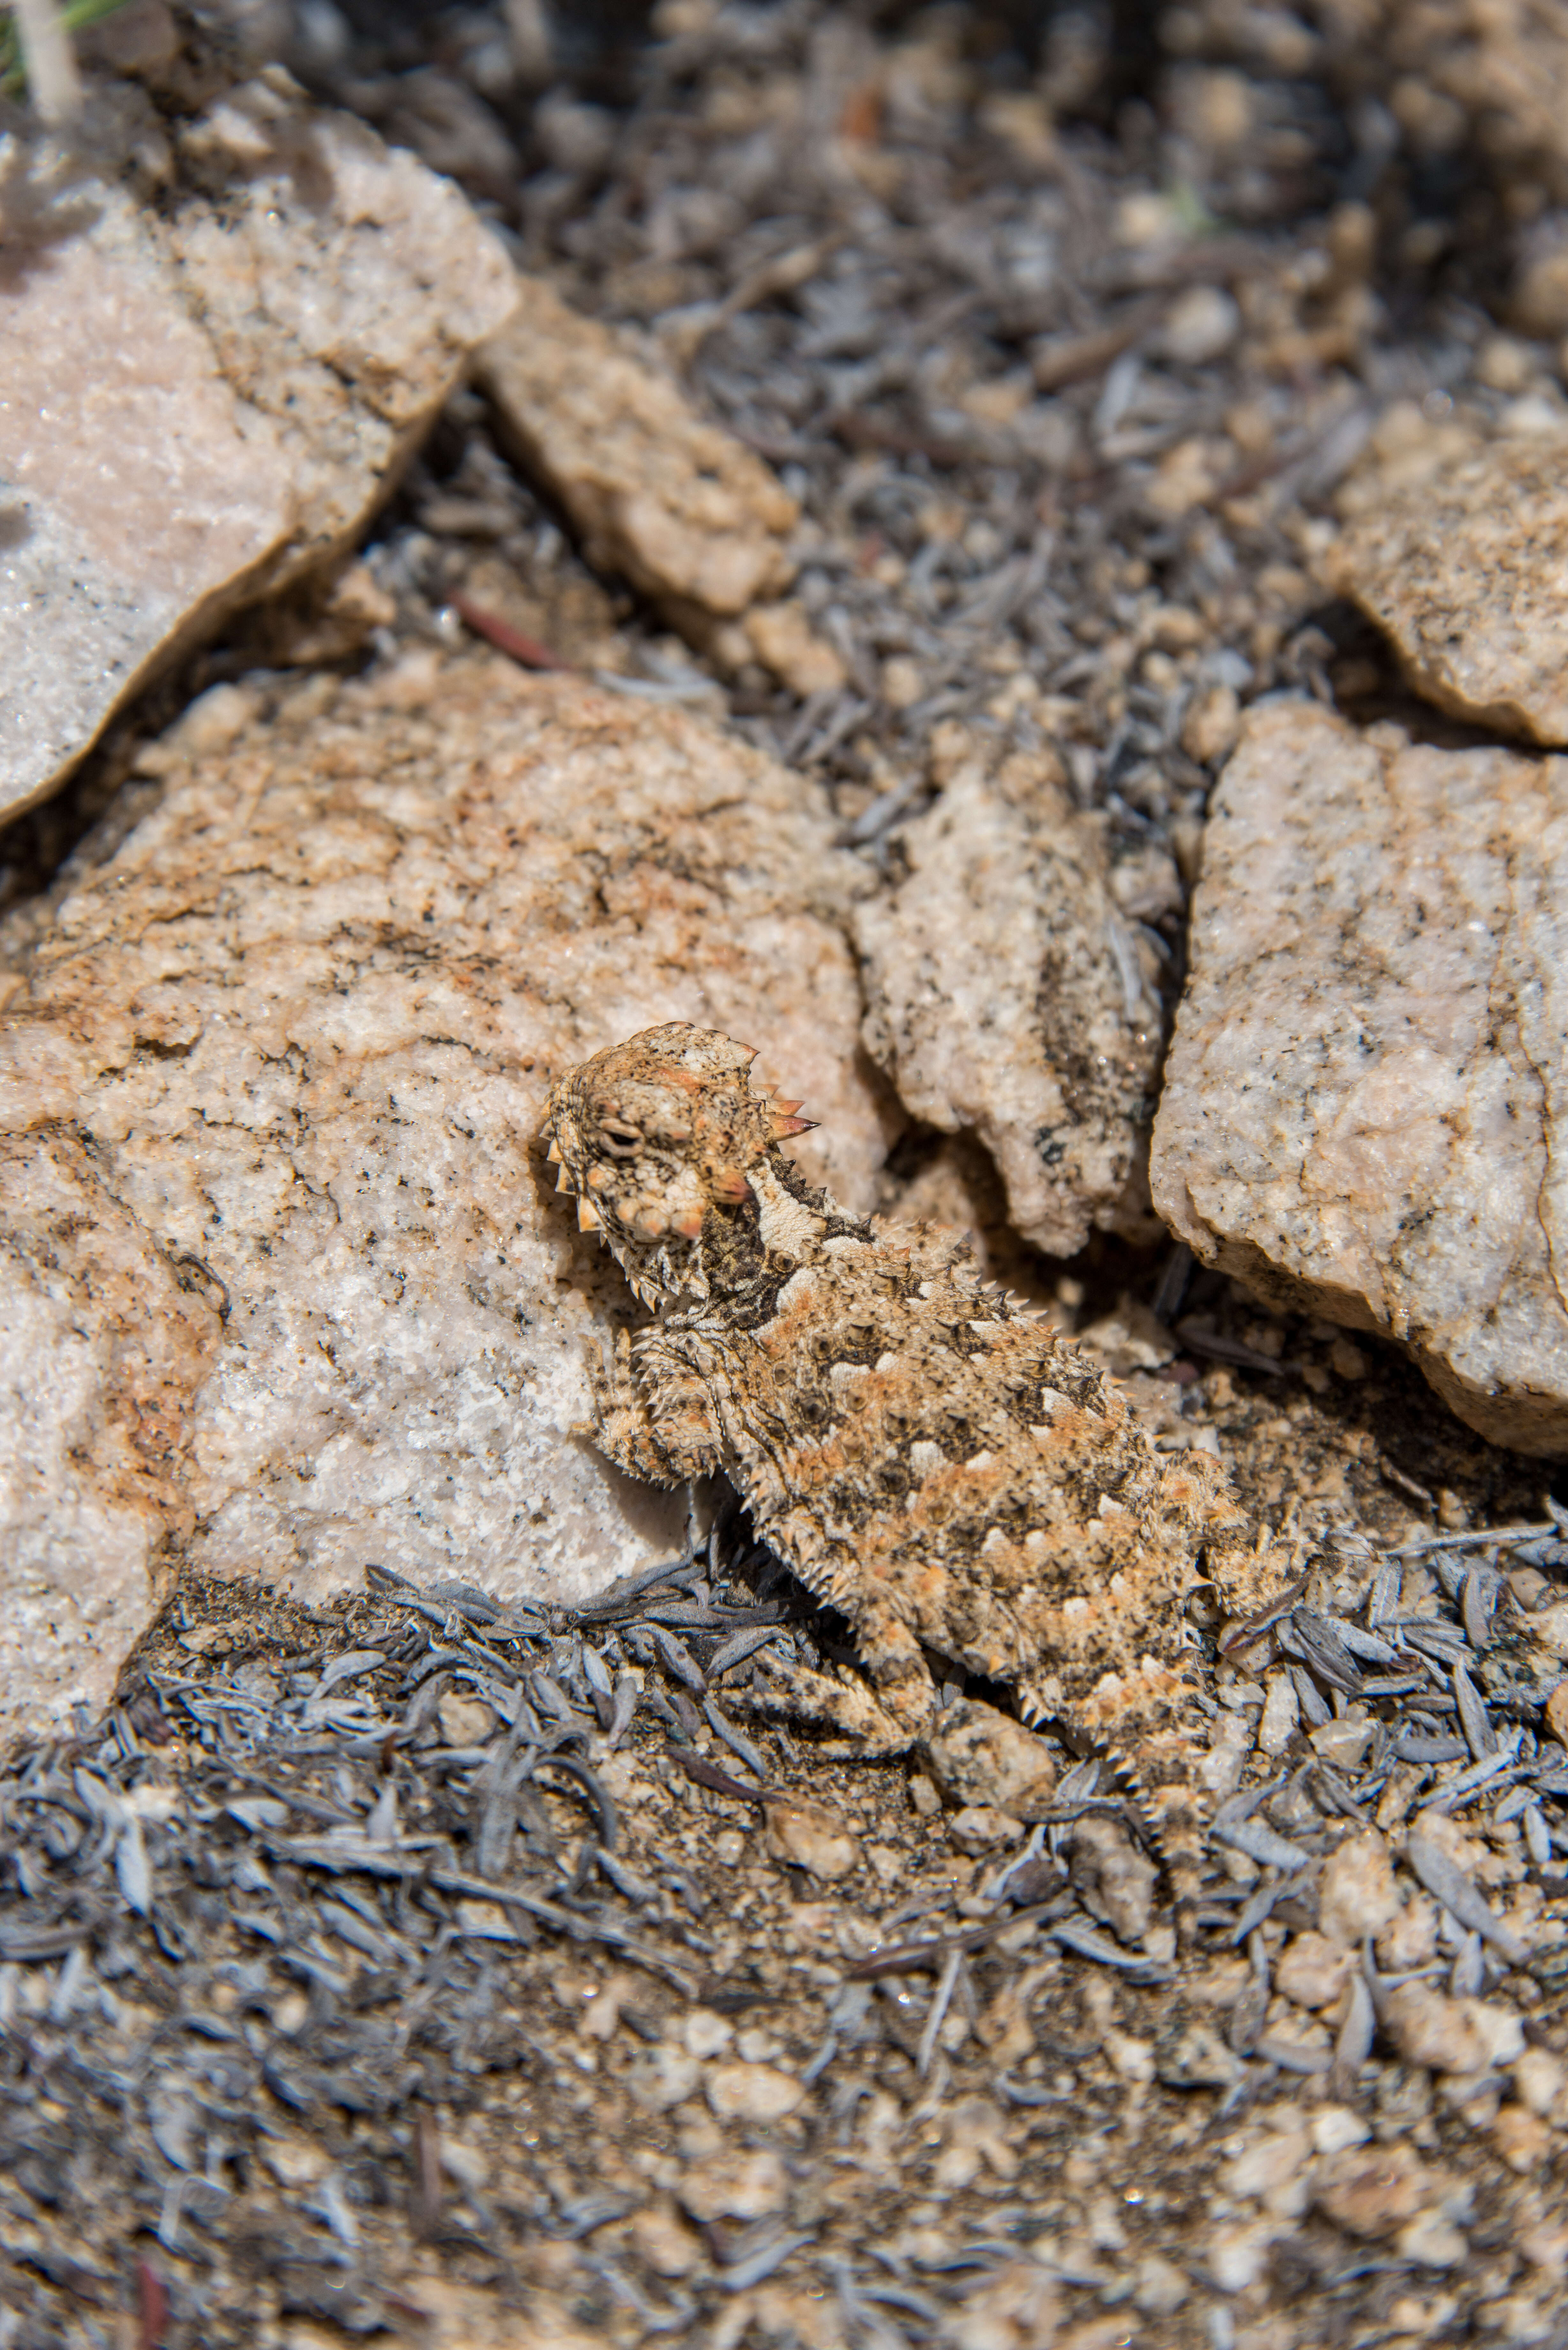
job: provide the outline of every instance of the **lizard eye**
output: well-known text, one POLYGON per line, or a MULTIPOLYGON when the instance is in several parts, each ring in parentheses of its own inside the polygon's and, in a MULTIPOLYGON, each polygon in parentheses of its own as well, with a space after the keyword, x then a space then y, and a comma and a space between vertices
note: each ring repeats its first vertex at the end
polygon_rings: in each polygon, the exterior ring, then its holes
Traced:
POLYGON ((635 1158, 644 1147, 644 1137, 639 1128, 626 1120, 614 1117, 599 1121, 598 1138, 605 1150, 617 1159, 635 1158))

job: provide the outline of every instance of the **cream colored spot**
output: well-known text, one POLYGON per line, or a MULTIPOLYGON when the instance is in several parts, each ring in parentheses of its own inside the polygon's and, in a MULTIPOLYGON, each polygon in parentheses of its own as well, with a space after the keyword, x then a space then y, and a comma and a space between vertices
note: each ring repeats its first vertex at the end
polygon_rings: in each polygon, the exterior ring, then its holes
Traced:
POLYGON ((888 1351, 877 1358, 874 1368, 879 1373, 886 1373, 900 1366, 902 1359, 896 1352, 888 1351))
POLYGON ((1068 1399, 1060 1392, 1049 1388, 1042 1388, 1038 1392, 1041 1405, 1049 1412, 1054 1414, 1057 1409, 1065 1408, 1068 1399))
POLYGON ((968 1471, 979 1471, 990 1466, 995 1456, 989 1451, 983 1451, 971 1457, 964 1465, 968 1471))
POLYGON ((945 1457, 940 1446, 928 1440, 919 1440, 911 1445, 909 1454, 910 1464, 917 1476, 923 1481, 940 1473, 946 1465, 945 1457))
POLYGON ((1132 1513, 1124 1503, 1105 1493, 1101 1496, 1097 1513, 1102 1520, 1131 1518, 1132 1513))

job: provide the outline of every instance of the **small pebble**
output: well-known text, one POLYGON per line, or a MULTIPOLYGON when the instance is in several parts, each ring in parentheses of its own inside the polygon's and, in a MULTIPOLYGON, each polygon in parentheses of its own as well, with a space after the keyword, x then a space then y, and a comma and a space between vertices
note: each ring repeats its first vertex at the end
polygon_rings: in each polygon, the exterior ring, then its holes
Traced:
POLYGON ((1568 2064, 1549 2050, 1528 2046, 1514 2066, 1514 2085, 1518 2096, 1531 2112, 1561 2126, 1568 2126, 1568 2064))
POLYGON ((1132 2303, 1144 2315, 1153 2318, 1170 2316, 1188 2301, 1191 2289, 1186 2275, 1174 2262, 1154 2252, 1139 2261, 1134 2272, 1132 2303))
POLYGON ((180 1645, 192 1655, 220 1657, 230 1653, 232 1646, 231 1634, 226 1627, 207 1625, 187 1630, 180 1635, 180 1645))
POLYGON ((649 2113, 665 2112, 681 2104, 696 2091, 702 2077, 701 2061, 668 2043, 662 2043, 639 2055, 628 2074, 628 2088, 633 2102, 649 2113))
POLYGON ((1168 2086, 1182 2089, 1203 2086, 1229 2087, 1241 2074, 1242 2063, 1208 2024, 1193 2022, 1173 2034, 1163 2035, 1155 2049, 1155 2074, 1168 2086))
POLYGON ((1324 1864, 1319 1886, 1319 1927, 1330 1940, 1358 1950, 1366 1939, 1382 1934, 1398 1916, 1403 1903, 1388 1847, 1383 1836, 1371 1830, 1350 1836, 1335 1849, 1324 1864))
POLYGON ((1429 2192, 1430 2183, 1423 2165, 1410 2147, 1397 2143, 1381 2147, 1350 2147, 1322 2159, 1314 2179, 1314 2197, 1319 2210, 1348 2233, 1362 2239, 1375 2239, 1391 2234, 1418 2213, 1429 2192))
POLYGON ((1023 1824, 992 1806, 969 1805, 951 1815, 947 1825, 953 1843, 966 1855, 974 1856, 1016 1841, 1023 1835, 1023 1824))
POLYGON ((1376 1938, 1376 1951, 1380 1967, 1384 1972, 1398 1975, 1429 1964, 1437 1954, 1438 1940, 1438 1914, 1436 1904, 1426 1894, 1417 1894, 1404 1906, 1388 1928, 1376 1938))
POLYGON ((1329 2006, 1340 1998, 1357 1963, 1355 1952, 1318 1932, 1309 1931, 1296 1935, 1278 1960, 1274 1979, 1279 1993, 1297 2005, 1312 2011, 1329 2006))
POLYGON ((1228 2162, 1220 2177, 1226 2193, 1262 2202, 1271 2212, 1281 2218, 1299 2218, 1308 2207, 1312 2191, 1308 2173, 1311 2153, 1310 2141, 1298 2124, 1257 2137, 1228 2162))
POLYGON ((1454 2268, 1464 2261, 1469 2248, 1463 2233, 1434 2209, 1418 2214, 1398 2234, 1396 2248, 1402 2258, 1425 2267, 1454 2268))
POLYGON ((1343 2106, 1327 2105, 1319 2107, 1311 2115, 1310 2130, 1313 2143, 1319 2154, 1326 2156, 1366 2143, 1370 2134, 1367 2125, 1357 2113, 1343 2106))
POLYGON ((1223 1713, 1211 1724, 1210 1752, 1198 1762, 1196 1777, 1217 1804, 1234 1793, 1240 1785, 1245 1762, 1253 1741, 1251 1723, 1244 1715, 1233 1712, 1223 1713))
POLYGON ((1273 2245, 1282 2230, 1277 2222, 1262 2221, 1251 2223, 1223 2225, 1215 2230, 1210 2241, 1206 2262, 1209 2277, 1217 2290, 1227 2294, 1238 2294, 1254 2283, 1267 2266, 1273 2245))
POLYGON ((1518 2016, 1509 2008, 1471 1998, 1453 1999, 1425 1982, 1407 1982, 1396 1987, 1387 2000, 1386 2029, 1407 2061, 1444 2074, 1470 2074, 1513 2064, 1524 2051, 1523 2033, 1518 2016))
POLYGON ((763 2124, 776 2121, 794 2112, 807 2094, 797 2078, 774 2066, 734 2062, 716 2066, 708 2072, 703 2092, 716 2118, 763 2124))
POLYGON ((919 663, 907 656, 896 655, 884 661, 881 675, 881 697, 891 707, 898 710, 909 708, 920 700, 925 689, 925 682, 919 663))
POLYGON ((857 1840, 846 1832, 839 1816, 828 1807, 807 1798, 775 1798, 766 1804, 767 1848, 775 1859, 804 1869, 823 1881, 835 1881, 855 1869, 859 1856, 857 1840))
POLYGON ((1300 1709, 1293 1683, 1288 1673, 1281 1671, 1270 1674, 1265 1684, 1265 1700, 1258 1733, 1258 1747, 1265 1756, 1275 1757, 1284 1752, 1299 1725, 1300 1709))
POLYGON ((1234 688, 1221 682, 1199 694, 1189 705, 1182 724, 1180 743, 1185 753, 1201 765, 1216 764, 1229 756, 1238 739, 1241 727, 1241 704, 1234 688))
POLYGON ((487 1742, 494 1731, 495 1718, 490 1707, 479 1700, 449 1692, 442 1695, 435 1709, 441 1736, 448 1747, 459 1749, 480 1747, 487 1742))
POLYGON ((759 2150, 737 2156, 728 2149, 722 2156, 688 2168, 681 2178, 679 2190, 680 2203, 694 2220, 705 2222, 724 2217, 751 2221, 784 2208, 788 2199, 788 2178, 779 2156, 769 2150, 759 2150))
POLYGON ((1139 1852, 1121 1822, 1092 1813, 1073 1825, 1069 1846, 1071 1877, 1090 1912, 1108 1922, 1119 1939, 1129 1944, 1141 1942, 1150 1928, 1158 1877, 1157 1866, 1139 1852))
POLYGON ((1315 1727, 1308 1733, 1311 1744, 1320 1759, 1341 1772, 1353 1773, 1358 1769, 1372 1738, 1372 1725, 1365 1721, 1337 1719, 1315 1727))
POLYGON ((705 2059, 714 2056, 728 2047, 734 2038, 734 2025, 711 2010, 697 2007, 686 2017, 681 2035, 688 2054, 693 2058, 705 2059))
POLYGON ((680 2217, 672 2197, 664 2194, 635 2216, 630 2226, 631 2240, 639 2255, 656 2274, 671 2280, 686 2275, 702 2258, 701 2248, 696 2237, 680 2217))
POLYGON ((1241 327, 1241 311, 1234 298, 1220 286, 1195 286, 1178 297, 1166 317, 1158 342, 1164 356, 1179 365, 1200 366, 1221 356, 1231 345, 1241 327))
POLYGON ((1521 2176, 1528 2173, 1551 2156, 1552 2133, 1547 2123, 1523 2104, 1503 2104, 1492 2124, 1491 2134, 1501 2158, 1509 2168, 1521 2176))
POLYGON ((1568 1746, 1568 1679, 1558 1682, 1546 1700, 1543 1711, 1546 1728, 1560 1743, 1568 1746))

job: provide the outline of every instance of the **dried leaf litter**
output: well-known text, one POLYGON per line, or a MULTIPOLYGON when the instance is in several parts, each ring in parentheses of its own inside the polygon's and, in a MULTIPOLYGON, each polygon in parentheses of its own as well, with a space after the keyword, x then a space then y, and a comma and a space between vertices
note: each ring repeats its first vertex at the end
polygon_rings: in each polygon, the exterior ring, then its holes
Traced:
POLYGON ((503 1607, 464 1583, 418 1589, 373 1569, 371 1595, 316 1617, 252 1588, 190 1586, 171 1604, 106 1718, 16 1762, 0 1787, 0 2079, 5 2302, 33 2342, 93 2338, 156 2289, 166 2343, 280 2339, 305 2318, 358 2335, 417 2329, 433 2272, 528 2306, 554 2295, 586 2325, 629 2343, 828 2295, 842 2327, 868 2307, 890 2341, 944 2343, 971 2311, 1049 2286, 1069 2310, 1165 2303, 1170 2340, 1200 2340, 1234 2290, 1239 2192, 1293 2105, 1312 2129, 1289 2221, 1242 2220, 1333 2309, 1369 2307, 1365 2244, 1330 2217, 1319 2188, 1347 2146, 1422 2143, 1431 2193, 1381 2244, 1378 2293, 1436 2275, 1420 2227, 1463 2238, 1473 2276, 1515 2259, 1506 2231, 1537 2166, 1508 2156, 1568 2122, 1562 2030, 1568 1757, 1541 1716, 1556 1675, 1517 1593, 1568 1564, 1568 1531, 1555 1519, 1382 1553, 1345 1547, 1275 1627, 1268 1686, 1222 1672, 1213 1718, 1220 1800, 1194 1952, 1179 1954, 1164 1898, 1137 1899, 1140 1825, 1087 1762, 1064 1762, 1054 1815, 1029 1835, 992 1819, 932 1838, 929 1788, 898 1768, 834 1764, 746 1714, 746 1685, 764 1642, 812 1658, 835 1636, 733 1521, 697 1552, 568 1616, 503 1607), (769 1806, 809 1797, 853 1840, 853 1865, 829 1884, 770 1854, 769 1806), (1288 1680, 1299 1711, 1293 1740, 1272 1756, 1256 1743, 1274 1688, 1288 1680), (1472 2137, 1502 2130, 1504 2160, 1462 2177, 1472 2137))

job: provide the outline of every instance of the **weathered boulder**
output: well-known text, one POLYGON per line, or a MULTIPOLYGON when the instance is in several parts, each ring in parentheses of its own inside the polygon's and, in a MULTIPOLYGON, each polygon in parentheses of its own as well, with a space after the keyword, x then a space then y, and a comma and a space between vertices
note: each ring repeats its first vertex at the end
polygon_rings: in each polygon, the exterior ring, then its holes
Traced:
POLYGON ((913 1115, 948 1132, 976 1132, 999 1163, 1012 1222, 1028 1240, 1061 1256, 1075 1253, 1095 1226, 1136 1232, 1148 1220, 1143 1149, 1162 1029, 1153 953, 1116 907, 1101 828, 1074 810, 1047 763, 1017 753, 993 771, 979 753, 961 763, 931 808, 899 836, 909 870, 902 882, 856 909, 855 930, 867 997, 865 1042, 913 1115))
POLYGON ((762 1046, 767 1071, 825 1121, 800 1156, 848 1201, 869 1205, 883 1144, 872 1097, 855 1069, 861 999, 837 905, 853 875, 816 787, 685 714, 479 658, 442 662, 424 652, 351 684, 319 677, 275 694, 222 687, 148 756, 164 795, 104 865, 86 865, 31 947, 0 1028, 0 1731, 39 1722, 67 1697, 102 1698, 172 1561, 285 1584, 309 1599, 359 1582, 366 1561, 568 1599, 662 1554, 682 1533, 685 1503, 618 1477, 584 1441, 587 1351, 631 1301, 596 1239, 580 1234, 532 1146, 549 1084, 565 1066, 645 1025, 680 1017, 714 1024, 762 1046))
POLYGON ((233 91, 199 119, 166 124, 140 90, 101 94, 93 136, 102 178, 84 182, 78 161, 0 138, 7 180, 6 272, 0 287, 0 816, 16 813, 55 788, 135 691, 242 604, 281 587, 346 550, 462 372, 472 346, 502 322, 516 297, 506 255, 455 189, 349 118, 319 113, 278 73, 233 91))
POLYGON ((1273 1298, 1403 1341, 1454 1411, 1488 1438, 1533 1454, 1568 1453, 1568 761, 1487 748, 1455 751, 1411 742, 1391 723, 1360 732, 1316 703, 1289 699, 1254 709, 1217 791, 1194 907, 1191 975, 1178 1021, 1153 1141, 1154 1204, 1193 1251, 1273 1298))
POLYGON ((1322 566, 1328 584, 1363 607, 1389 634, 1415 689, 1449 713, 1548 745, 1568 744, 1568 433, 1524 434, 1485 442, 1451 422, 1432 428, 1397 411, 1386 420, 1366 465, 1342 494, 1353 514, 1322 566))

